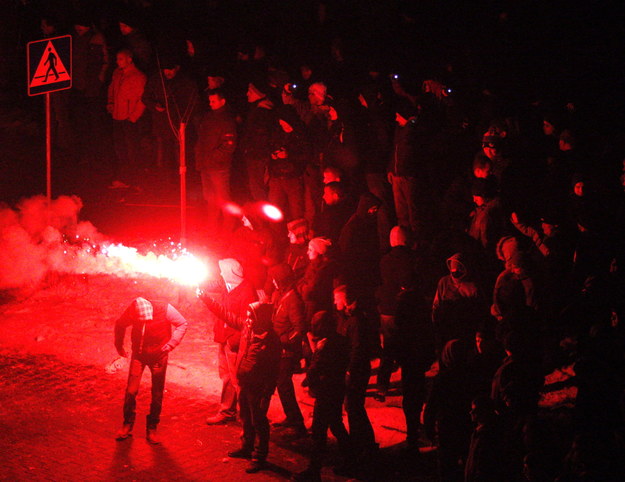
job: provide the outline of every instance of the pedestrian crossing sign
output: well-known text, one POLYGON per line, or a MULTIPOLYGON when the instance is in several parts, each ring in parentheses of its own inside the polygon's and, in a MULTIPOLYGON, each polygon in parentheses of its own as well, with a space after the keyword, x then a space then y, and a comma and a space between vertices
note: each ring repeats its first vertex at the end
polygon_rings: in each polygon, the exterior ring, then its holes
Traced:
POLYGON ((27 46, 28 88, 28 95, 32 96, 71 88, 72 50, 71 35, 29 42, 27 46))

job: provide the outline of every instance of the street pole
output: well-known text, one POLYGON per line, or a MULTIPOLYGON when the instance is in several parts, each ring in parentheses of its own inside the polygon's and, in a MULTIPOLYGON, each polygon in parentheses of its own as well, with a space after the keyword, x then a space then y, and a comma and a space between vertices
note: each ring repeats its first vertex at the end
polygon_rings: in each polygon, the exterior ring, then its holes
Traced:
POLYGON ((186 123, 182 122, 180 124, 179 136, 180 148, 179 172, 180 176, 180 204, 181 214, 180 212, 181 220, 181 237, 180 242, 184 248, 186 245, 186 229, 187 225, 186 214, 186 139, 185 137, 186 123))
POLYGON ((47 207, 47 220, 49 225, 51 221, 51 150, 51 107, 50 94, 48 91, 45 95, 46 99, 45 105, 46 111, 46 185, 47 207))

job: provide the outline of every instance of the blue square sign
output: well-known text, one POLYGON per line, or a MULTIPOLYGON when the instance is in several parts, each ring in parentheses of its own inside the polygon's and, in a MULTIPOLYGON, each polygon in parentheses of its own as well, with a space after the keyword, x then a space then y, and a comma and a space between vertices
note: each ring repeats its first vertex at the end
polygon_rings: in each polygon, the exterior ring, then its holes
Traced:
POLYGON ((28 95, 33 96, 71 88, 72 80, 72 38, 69 34, 64 36, 30 42, 27 45, 28 89, 28 95))

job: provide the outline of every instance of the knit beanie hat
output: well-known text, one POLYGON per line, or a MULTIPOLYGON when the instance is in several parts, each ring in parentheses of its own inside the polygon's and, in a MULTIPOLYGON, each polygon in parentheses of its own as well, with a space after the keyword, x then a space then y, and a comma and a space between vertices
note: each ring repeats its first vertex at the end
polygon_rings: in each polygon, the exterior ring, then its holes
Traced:
POLYGON ((328 249, 332 245, 332 241, 328 238, 324 237, 317 237, 312 239, 309 243, 309 248, 322 255, 325 255, 328 249))
POLYGON ((394 226, 390 232, 390 247, 403 246, 407 246, 408 242, 408 232, 404 227, 400 226, 394 226))
POLYGON ((289 222, 287 225, 288 232, 293 234, 300 242, 305 240, 309 230, 308 221, 304 218, 300 218, 289 222))
POLYGON ((225 283, 237 286, 243 281, 243 269, 240 263, 236 259, 230 258, 219 260, 218 264, 220 269, 222 278, 223 278, 225 283))
POLYGON ((151 303, 147 300, 141 297, 137 297, 134 301, 133 305, 134 305, 135 314, 136 318, 140 321, 148 321, 153 319, 153 307, 151 303))

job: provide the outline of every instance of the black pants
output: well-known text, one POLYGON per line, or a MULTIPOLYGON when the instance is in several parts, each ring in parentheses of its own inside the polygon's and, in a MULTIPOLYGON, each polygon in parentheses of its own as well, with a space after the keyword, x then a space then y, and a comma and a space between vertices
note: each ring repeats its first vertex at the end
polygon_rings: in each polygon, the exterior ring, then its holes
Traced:
POLYGON ((243 426, 243 431, 242 444, 244 449, 249 450, 254 450, 254 443, 257 435, 258 437, 258 444, 255 448, 254 458, 260 460, 266 460, 268 454, 270 430, 269 422, 267 418, 267 414, 271 398, 272 388, 261 386, 256 387, 244 384, 240 386, 239 397, 239 404, 240 416, 243 426))
POLYGON ((375 436, 372 426, 365 408, 365 400, 366 392, 371 372, 370 362, 368 360, 365 364, 350 372, 346 389, 345 406, 347 413, 349 426, 350 438, 355 448, 365 449, 375 445, 375 436))
POLYGON ((316 470, 321 470, 323 458, 327 442, 327 432, 329 428, 337 440, 339 448, 344 459, 348 459, 351 447, 349 435, 344 425, 342 415, 342 404, 344 393, 344 389, 334 389, 330 388, 325 394, 323 389, 318 391, 318 397, 315 401, 313 412, 313 421, 311 429, 312 433, 313 445, 310 462, 310 467, 316 470))
POLYGON ((277 388, 279 396, 286 418, 288 424, 295 426, 304 425, 303 417, 295 396, 295 391, 292 379, 295 363, 299 362, 299 356, 293 352, 285 351, 282 355, 279 366, 279 371, 277 383, 277 388))
POLYGON ((407 444, 416 446, 419 438, 420 416, 425 397, 425 374, 426 366, 416 357, 410 357, 402 356, 400 360, 402 379, 401 378, 403 396, 402 401, 402 406, 406 421, 407 431, 407 444))

